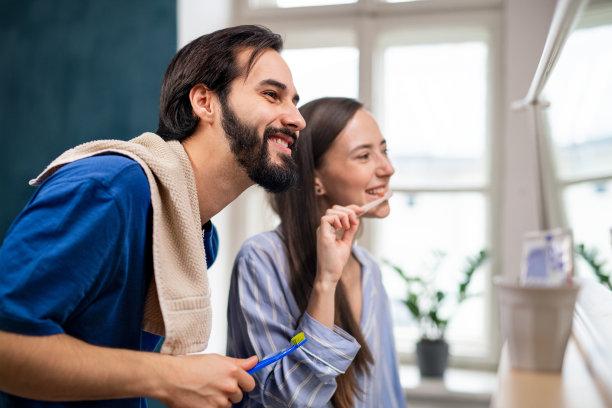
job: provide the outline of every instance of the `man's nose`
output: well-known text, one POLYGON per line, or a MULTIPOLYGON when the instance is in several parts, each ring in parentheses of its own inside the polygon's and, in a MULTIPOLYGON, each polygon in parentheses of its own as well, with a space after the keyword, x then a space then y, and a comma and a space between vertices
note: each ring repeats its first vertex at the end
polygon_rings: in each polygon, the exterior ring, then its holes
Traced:
POLYGON ((285 113, 281 119, 281 122, 284 126, 289 128, 296 132, 301 130, 305 128, 306 123, 303 117, 295 105, 290 105, 285 113))

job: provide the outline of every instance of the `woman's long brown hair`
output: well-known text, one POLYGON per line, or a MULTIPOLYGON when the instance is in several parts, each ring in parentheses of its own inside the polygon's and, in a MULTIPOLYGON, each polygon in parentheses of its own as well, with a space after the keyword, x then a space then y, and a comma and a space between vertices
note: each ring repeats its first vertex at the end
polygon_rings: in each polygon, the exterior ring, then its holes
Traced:
MULTIPOLYGON (((291 271, 290 288, 302 313, 306 311, 316 273, 317 258, 316 247, 316 230, 320 222, 315 193, 314 170, 320 166, 323 155, 356 112, 363 106, 361 102, 347 98, 322 98, 309 102, 299 109, 308 126, 300 134, 295 158, 298 168, 298 182, 296 187, 286 192, 270 195, 273 208, 280 217, 291 271)), ((332 398, 332 405, 337 408, 349 408, 353 406, 354 397, 360 398, 360 390, 355 377, 355 371, 369 374, 368 364, 374 361, 358 324, 354 318, 341 281, 339 281, 335 293, 335 324, 351 334, 361 346, 354 360, 345 373, 337 377, 337 388, 332 398)))

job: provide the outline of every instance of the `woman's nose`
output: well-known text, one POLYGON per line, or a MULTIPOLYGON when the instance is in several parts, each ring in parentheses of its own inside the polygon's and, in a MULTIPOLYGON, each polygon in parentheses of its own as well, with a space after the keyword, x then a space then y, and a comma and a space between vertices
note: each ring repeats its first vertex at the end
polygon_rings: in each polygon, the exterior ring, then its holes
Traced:
POLYGON ((386 154, 380 156, 380 159, 378 167, 378 175, 382 177, 390 177, 394 174, 395 170, 388 156, 386 154))

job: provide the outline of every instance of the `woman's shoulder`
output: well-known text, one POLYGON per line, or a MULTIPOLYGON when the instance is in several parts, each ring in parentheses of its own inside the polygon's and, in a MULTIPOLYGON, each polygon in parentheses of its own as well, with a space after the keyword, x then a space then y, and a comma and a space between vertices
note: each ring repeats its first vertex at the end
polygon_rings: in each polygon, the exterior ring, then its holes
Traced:
POLYGON ((289 275, 288 268, 288 262, 284 245, 282 238, 277 230, 274 230, 261 233, 248 238, 242 245, 235 259, 234 268, 235 271, 240 270, 243 279, 250 275, 249 279, 266 280, 266 276, 276 279, 287 280, 289 275))
POLYGON ((357 258, 362 264, 378 268, 378 262, 370 252, 363 247, 354 244, 353 248, 353 252, 357 258))
POLYGON ((282 232, 278 229, 257 234, 244 241, 236 257, 236 262, 253 260, 260 264, 265 263, 285 266, 286 262, 286 253, 284 244, 282 238, 282 232))
POLYGON ((244 255, 254 252, 273 252, 284 246, 281 235, 275 230, 260 233, 250 237, 244 241, 240 249, 239 254, 244 255))

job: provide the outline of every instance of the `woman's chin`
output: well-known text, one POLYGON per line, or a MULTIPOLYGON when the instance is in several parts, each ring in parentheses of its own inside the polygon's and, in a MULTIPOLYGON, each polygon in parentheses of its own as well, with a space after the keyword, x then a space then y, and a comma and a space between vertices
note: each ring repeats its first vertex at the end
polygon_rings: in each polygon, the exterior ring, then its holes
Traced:
POLYGON ((364 215, 364 217, 369 218, 383 218, 387 217, 390 213, 390 207, 387 203, 383 203, 376 208, 370 211, 364 215))

